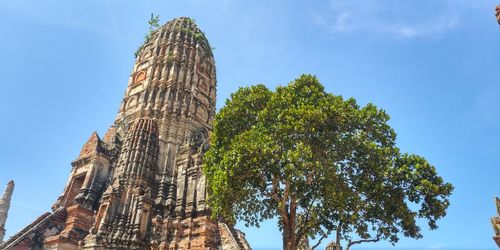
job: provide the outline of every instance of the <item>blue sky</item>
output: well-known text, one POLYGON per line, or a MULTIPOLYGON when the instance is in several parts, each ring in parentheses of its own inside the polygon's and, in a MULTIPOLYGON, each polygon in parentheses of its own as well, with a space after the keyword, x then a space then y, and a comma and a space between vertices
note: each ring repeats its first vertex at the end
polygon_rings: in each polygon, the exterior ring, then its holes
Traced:
MULTIPOLYGON (((495 249, 489 218, 495 214, 494 194, 500 195, 500 30, 494 16, 494 6, 500 2, 491 0, 430 0, 398 1, 394 0, 268 1, 191 0, 183 1, 89 1, 1 0, 0 5, 0 111, 3 115, 0 121, 0 189, 12 178, 17 182, 7 225, 7 235, 13 234, 50 208, 62 191, 71 167, 70 162, 76 158, 83 144, 94 130, 102 135, 114 119, 134 61, 134 52, 143 40, 150 12, 160 14, 162 23, 179 16, 193 16, 215 49, 218 86, 217 108, 221 107, 227 97, 239 87, 262 82, 271 88, 286 84, 303 73, 316 74, 329 92, 357 99, 362 104, 373 102, 392 116, 390 123, 398 133, 398 145, 405 151, 422 155, 435 165, 439 173, 456 187, 447 216, 439 222, 440 228, 435 231, 424 230, 422 240, 402 239, 393 249, 437 249, 446 248, 495 249)), ((239 227, 245 232, 253 248, 281 249, 281 237, 274 221, 268 221, 260 229, 239 227)), ((391 247, 387 242, 362 246, 370 248, 391 247)))

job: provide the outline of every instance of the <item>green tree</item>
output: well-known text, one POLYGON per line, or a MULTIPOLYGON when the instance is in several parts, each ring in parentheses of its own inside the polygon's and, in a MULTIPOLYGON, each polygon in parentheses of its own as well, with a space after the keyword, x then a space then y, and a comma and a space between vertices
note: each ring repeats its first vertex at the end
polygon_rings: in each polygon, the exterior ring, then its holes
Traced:
POLYGON ((160 17, 157 13, 157 15, 154 15, 152 12, 150 18, 148 21, 149 26, 149 30, 146 34, 144 38, 144 41, 139 47, 134 54, 136 58, 137 58, 140 52, 144 47, 145 44, 148 43, 155 30, 160 27, 160 17))
POLYGON ((151 33, 160 26, 159 21, 160 23, 160 16, 158 15, 154 15, 152 12, 151 14, 149 22, 148 20, 149 28, 149 32, 151 33))
POLYGON ((341 97, 326 92, 315 76, 303 75, 287 86, 279 87, 273 92, 263 85, 241 88, 233 94, 216 116, 210 149, 206 152, 204 171, 207 178, 210 195, 209 201, 214 216, 221 216, 231 222, 242 219, 247 225, 256 226, 264 220, 277 217, 283 240, 283 249, 294 250, 301 244, 313 238, 316 243, 311 247, 316 248, 324 238, 334 234, 337 244, 345 244, 345 250, 356 244, 386 240, 395 244, 401 235, 413 238, 421 238, 421 227, 415 222, 419 218, 426 220, 430 229, 437 229, 436 221, 445 216, 453 186, 438 176, 434 167, 421 156, 401 153, 395 143, 396 133, 387 123, 389 116, 382 110, 371 104, 361 107, 352 98, 345 100, 341 97))

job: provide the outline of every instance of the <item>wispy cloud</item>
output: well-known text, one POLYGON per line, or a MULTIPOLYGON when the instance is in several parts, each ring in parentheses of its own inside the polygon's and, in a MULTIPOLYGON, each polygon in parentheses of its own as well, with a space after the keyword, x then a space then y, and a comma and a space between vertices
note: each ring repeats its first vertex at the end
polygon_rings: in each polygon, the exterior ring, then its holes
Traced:
POLYGON ((448 32, 456 28, 460 20, 460 5, 455 1, 442 1, 437 4, 434 1, 432 6, 428 3, 424 4, 415 2, 412 3, 392 0, 384 1, 364 0, 366 1, 350 0, 331 0, 329 7, 326 11, 314 13, 312 17, 314 22, 329 34, 348 34, 356 32, 362 32, 390 36, 401 39, 426 38, 438 39, 448 32))
POLYGON ((317 14, 313 14, 313 18, 315 22, 323 28, 330 32, 342 32, 349 31, 350 29, 347 22, 349 18, 350 13, 346 12, 341 12, 336 16, 334 21, 332 22, 326 19, 323 15, 317 14))

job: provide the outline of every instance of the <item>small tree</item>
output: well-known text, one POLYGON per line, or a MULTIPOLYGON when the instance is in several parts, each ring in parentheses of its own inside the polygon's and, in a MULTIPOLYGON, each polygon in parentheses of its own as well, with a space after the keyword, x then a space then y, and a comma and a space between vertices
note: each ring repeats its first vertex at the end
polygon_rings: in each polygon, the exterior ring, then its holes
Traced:
POLYGON ((159 23, 160 21, 160 17, 159 15, 155 15, 152 13, 151 12, 150 20, 148 22, 149 26, 149 30, 150 34, 156 29, 161 26, 160 25, 159 23))
POLYGON ((354 99, 347 99, 327 93, 315 77, 310 75, 302 75, 287 86, 271 91, 263 85, 241 88, 235 92, 216 116, 211 142, 211 147, 206 154, 204 168, 210 193, 210 204, 214 216, 221 216, 230 221, 243 220, 247 225, 256 226, 264 220, 277 217, 283 240, 283 249, 294 250, 309 239, 316 239, 313 249, 331 234, 335 235, 337 244, 345 243, 348 250, 354 244, 387 240, 395 244, 401 235, 413 238, 422 238, 421 229, 416 222, 417 217, 426 219, 430 229, 437 229, 436 220, 445 216, 453 186, 437 175, 435 168, 419 155, 403 154, 395 144, 396 134, 387 123, 389 116, 371 103, 361 108, 354 99))
POLYGON ((143 42, 136 51, 134 55, 137 58, 140 52, 143 48, 144 46, 149 40, 156 29, 160 27, 160 16, 158 15, 154 15, 152 12, 150 18, 148 22, 149 26, 149 30, 146 34, 143 42))

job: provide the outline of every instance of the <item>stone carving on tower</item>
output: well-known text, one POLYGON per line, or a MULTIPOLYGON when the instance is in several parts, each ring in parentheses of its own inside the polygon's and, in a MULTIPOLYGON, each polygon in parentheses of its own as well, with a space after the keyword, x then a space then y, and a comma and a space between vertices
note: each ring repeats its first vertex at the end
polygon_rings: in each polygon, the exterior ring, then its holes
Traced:
POLYGON ((52 207, 53 212, 44 215, 0 247, 18 247, 56 249, 250 249, 242 233, 231 226, 210 217, 205 180, 202 170, 203 156, 208 146, 208 139, 215 113, 216 87, 215 63, 209 43, 204 34, 190 18, 182 17, 170 21, 150 34, 136 54, 136 61, 129 79, 127 88, 114 123, 102 139, 94 132, 85 144, 76 160, 72 162, 72 169, 64 191, 52 207))
POLYGON ((10 207, 10 203, 14 187, 14 182, 11 180, 7 185, 3 194, 0 200, 0 242, 1 244, 5 235, 5 224, 7 219, 8 213, 10 207))

